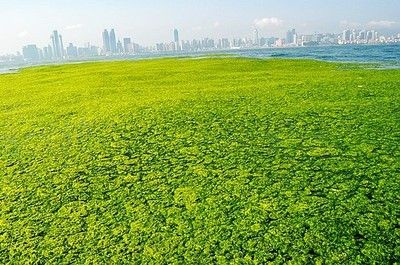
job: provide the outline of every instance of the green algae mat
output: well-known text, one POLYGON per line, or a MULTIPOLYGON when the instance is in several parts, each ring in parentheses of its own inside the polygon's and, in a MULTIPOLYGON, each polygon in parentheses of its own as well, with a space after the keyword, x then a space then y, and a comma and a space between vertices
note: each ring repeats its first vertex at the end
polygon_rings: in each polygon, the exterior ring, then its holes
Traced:
POLYGON ((376 70, 358 65, 296 60, 260 60, 240 58, 208 58, 196 60, 182 58, 127 62, 88 63, 72 65, 36 67, 22 70, 19 74, 0 75, 0 264, 395 264, 400 262, 400 70, 376 70))

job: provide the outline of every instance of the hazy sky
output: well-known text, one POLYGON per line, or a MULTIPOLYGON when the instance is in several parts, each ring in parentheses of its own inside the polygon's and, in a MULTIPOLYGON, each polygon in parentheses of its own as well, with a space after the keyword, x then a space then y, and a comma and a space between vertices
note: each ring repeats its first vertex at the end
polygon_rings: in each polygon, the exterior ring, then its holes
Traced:
POLYGON ((47 45, 50 41, 51 30, 58 29, 63 36, 65 44, 72 42, 77 45, 82 45, 86 42, 90 42, 96 45, 101 45, 101 33, 104 28, 115 28, 118 39, 126 36, 133 37, 134 41, 140 44, 152 44, 159 42, 171 41, 173 28, 179 28, 181 39, 189 39, 205 37, 251 37, 254 27, 259 27, 261 36, 284 36, 285 31, 290 28, 295 27, 299 33, 330 32, 338 32, 347 27, 368 28, 374 28, 387 31, 400 31, 400 0, 236 0, 140 0, 0 0, 0 54, 13 53, 20 50, 23 45, 33 43, 42 46, 47 45))

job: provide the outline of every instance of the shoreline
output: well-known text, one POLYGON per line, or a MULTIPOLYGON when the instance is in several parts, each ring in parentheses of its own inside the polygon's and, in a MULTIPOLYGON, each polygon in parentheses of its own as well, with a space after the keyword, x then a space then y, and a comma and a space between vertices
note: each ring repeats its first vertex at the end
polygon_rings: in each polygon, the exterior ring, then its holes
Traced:
POLYGON ((337 45, 289 47, 269 47, 249 48, 233 49, 213 51, 176 52, 150 53, 137 55, 88 58, 84 58, 80 60, 50 61, 17 65, 8 65, 0 66, 0 75, 18 73, 21 69, 40 66, 75 64, 93 62, 124 61, 135 61, 152 59, 175 58, 187 57, 196 58, 219 56, 223 55, 249 58, 268 59, 273 59, 277 58, 284 59, 304 59, 343 63, 372 64, 376 64, 382 66, 376 69, 400 69, 400 64, 398 58, 394 57, 390 59, 382 58, 375 58, 371 55, 365 59, 342 55, 335 59, 327 57, 335 57, 328 51, 337 49, 362 49, 367 47, 374 49, 399 46, 400 44, 367 44, 363 45, 337 45), (304 54, 289 54, 295 51, 303 51, 308 49, 312 51, 304 54), (322 50, 326 50, 326 55, 320 54, 316 54, 322 50), (282 51, 288 51, 288 53, 282 53, 282 51), (280 53, 273 53, 278 51, 280 53))

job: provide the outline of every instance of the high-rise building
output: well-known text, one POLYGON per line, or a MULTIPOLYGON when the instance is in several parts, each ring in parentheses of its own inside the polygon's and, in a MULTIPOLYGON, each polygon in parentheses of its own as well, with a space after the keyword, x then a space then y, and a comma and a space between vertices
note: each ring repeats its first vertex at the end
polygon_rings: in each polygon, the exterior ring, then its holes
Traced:
POLYGON ((174 37, 175 49, 176 51, 180 51, 181 49, 179 38, 179 33, 177 29, 174 29, 174 37))
POLYGON ((175 43, 179 43, 179 33, 177 29, 174 29, 174 41, 175 43))
POLYGON ((54 59, 59 60, 63 59, 64 55, 64 51, 63 44, 62 36, 59 34, 57 30, 55 30, 51 36, 53 52, 53 55, 54 59))
POLYGON ((78 48, 71 43, 69 43, 69 46, 67 48, 67 54, 68 58, 74 58, 78 57, 78 48))
POLYGON ((377 41, 379 39, 379 35, 378 32, 375 31, 374 34, 374 41, 377 41))
POLYGON ((63 58, 65 54, 65 52, 63 44, 63 40, 61 35, 59 35, 60 41, 60 49, 61 57, 63 58))
POLYGON ((124 38, 123 40, 123 44, 124 52, 125 54, 129 54, 132 53, 132 45, 131 38, 124 38))
POLYGON ((259 46, 260 44, 259 32, 258 29, 255 29, 254 32, 254 45, 259 46))
POLYGON ((298 35, 295 33, 293 36, 293 43, 291 43, 297 45, 298 43, 298 35))
POLYGON ((53 57, 53 53, 52 48, 49 44, 49 46, 43 48, 43 59, 46 60, 51 60, 53 57))
POLYGON ((223 49, 227 49, 230 48, 230 43, 228 39, 226 38, 224 38, 221 40, 222 46, 223 49))
POLYGON ((368 31, 366 34, 366 39, 367 41, 371 41, 373 38, 373 31, 368 31))
POLYGON ((295 39, 297 39, 296 32, 296 30, 294 29, 292 29, 288 31, 286 37, 286 43, 289 44, 295 44, 295 39))
POLYGON ((117 53, 120 54, 124 53, 124 49, 121 41, 119 40, 118 39, 117 46, 117 53))
POLYGON ((363 30, 359 32, 358 38, 361 40, 365 40, 366 38, 366 32, 367 31, 363 30))
POLYGON ((110 44, 111 52, 112 54, 116 54, 117 52, 117 45, 115 31, 114 29, 111 29, 110 34, 110 44))
POLYGON ((32 44, 33 45, 28 45, 23 47, 23 56, 25 60, 30 61, 39 61, 40 59, 40 55, 39 50, 36 45, 32 44))
POLYGON ((106 28, 103 32, 102 36, 103 38, 103 49, 104 53, 108 53, 111 52, 110 40, 110 36, 107 29, 106 28))
POLYGON ((181 44, 181 49, 184 51, 190 51, 192 48, 190 44, 190 41, 183 41, 182 39, 181 44))
POLYGON ((351 32, 350 30, 347 30, 343 31, 342 41, 343 40, 345 42, 350 42, 351 38, 351 32))

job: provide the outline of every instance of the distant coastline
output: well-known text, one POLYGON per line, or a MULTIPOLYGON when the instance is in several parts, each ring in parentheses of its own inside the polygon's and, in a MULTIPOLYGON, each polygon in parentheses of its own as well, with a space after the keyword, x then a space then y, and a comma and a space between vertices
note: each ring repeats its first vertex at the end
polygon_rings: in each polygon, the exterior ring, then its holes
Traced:
POLYGON ((0 63, 0 74, 6 74, 15 73, 24 68, 37 66, 67 64, 72 64, 88 62, 106 61, 135 60, 151 59, 173 57, 202 57, 212 55, 226 54, 234 56, 265 59, 272 58, 303 59, 311 59, 336 62, 373 63, 381 64, 385 68, 400 68, 400 44, 366 44, 364 45, 340 45, 297 47, 277 47, 255 48, 232 49, 213 51, 189 52, 176 52, 150 53, 127 56, 118 56, 87 58, 82 58, 81 60, 61 61, 54 61, 23 64, 11 64, 9 65, 0 63))
POLYGON ((0 74, 7 74, 16 73, 21 69, 19 68, 0 68, 0 74))

